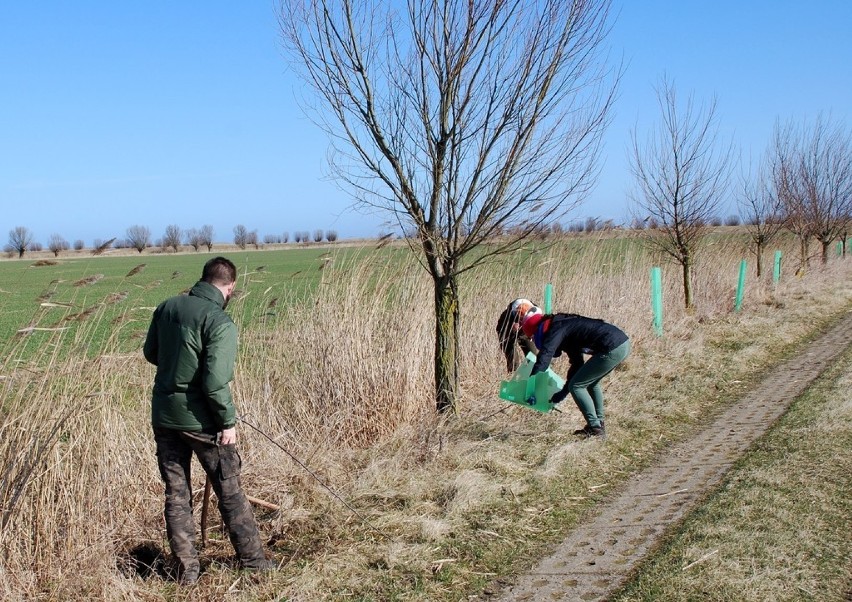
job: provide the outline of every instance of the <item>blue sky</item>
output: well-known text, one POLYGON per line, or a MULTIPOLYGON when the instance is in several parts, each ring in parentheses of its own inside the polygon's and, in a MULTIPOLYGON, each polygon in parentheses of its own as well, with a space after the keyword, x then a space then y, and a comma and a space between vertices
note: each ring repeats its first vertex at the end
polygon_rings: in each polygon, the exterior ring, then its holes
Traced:
MULTIPOLYGON (((129 225, 147 224, 156 239, 170 223, 186 228, 213 224, 217 240, 229 241, 236 223, 263 234, 334 229, 342 239, 383 233, 384 216, 350 211, 351 199, 325 176, 326 136, 304 116, 296 101, 301 85, 289 71, 279 42, 273 1, 108 2, 91 0, 26 2, 8 0, 0 5, 0 242, 5 245, 8 229, 26 225, 44 245, 53 232, 69 240, 123 237, 129 225)), ((852 2, 845 0, 786 1, 643 1, 614 0, 616 19, 609 39, 612 61, 624 60, 625 71, 612 123, 606 131, 598 186, 574 215, 628 220, 626 192, 631 185, 627 155, 631 128, 642 134, 657 121, 658 111, 653 87, 664 73, 674 81, 681 96, 692 92, 700 102, 716 95, 722 133, 732 138, 745 157, 763 153, 776 119, 813 119, 820 111, 849 126, 852 101, 852 2)))

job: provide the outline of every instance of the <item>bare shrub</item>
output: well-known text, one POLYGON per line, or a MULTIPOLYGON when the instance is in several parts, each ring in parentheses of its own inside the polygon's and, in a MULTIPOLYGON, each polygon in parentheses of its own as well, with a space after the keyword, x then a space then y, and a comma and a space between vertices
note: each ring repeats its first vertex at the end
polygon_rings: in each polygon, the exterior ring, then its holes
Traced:
POLYGON ((208 252, 212 250, 213 246, 214 228, 210 225, 203 225, 199 233, 199 240, 201 244, 207 246, 208 252))
POLYGON ((141 253, 151 244, 151 235, 150 230, 147 226, 141 225, 133 225, 128 228, 126 232, 126 239, 129 246, 141 253))
POLYGON ((184 239, 186 243, 193 248, 193 250, 197 252, 203 244, 202 236, 199 230, 195 228, 191 228, 186 230, 184 234, 184 239))
POLYGON ((171 248, 174 252, 178 252, 182 238, 182 233, 180 227, 176 225, 168 225, 163 236, 161 243, 163 250, 171 248))
POLYGON ((57 258, 60 252, 68 250, 70 246, 68 242, 65 238, 58 234, 52 234, 49 241, 48 246, 49 250, 54 253, 55 258, 56 256, 57 258))
POLYGON ((234 244, 238 246, 241 249, 245 249, 249 241, 249 231, 244 225, 240 224, 234 227, 233 232, 234 237, 233 238, 234 244))
POLYGON ((33 233, 27 228, 22 226, 18 226, 9 231, 9 240, 7 248, 16 253, 20 259, 28 251, 33 244, 33 233))

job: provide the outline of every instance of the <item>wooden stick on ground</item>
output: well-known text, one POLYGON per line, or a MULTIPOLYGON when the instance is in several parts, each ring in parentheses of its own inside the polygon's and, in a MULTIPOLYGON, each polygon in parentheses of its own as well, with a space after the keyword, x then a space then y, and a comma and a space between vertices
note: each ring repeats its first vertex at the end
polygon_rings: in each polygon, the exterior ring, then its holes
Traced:
POLYGON ((250 503, 273 511, 278 511, 280 508, 280 506, 274 504, 260 499, 252 496, 246 495, 246 497, 250 503))

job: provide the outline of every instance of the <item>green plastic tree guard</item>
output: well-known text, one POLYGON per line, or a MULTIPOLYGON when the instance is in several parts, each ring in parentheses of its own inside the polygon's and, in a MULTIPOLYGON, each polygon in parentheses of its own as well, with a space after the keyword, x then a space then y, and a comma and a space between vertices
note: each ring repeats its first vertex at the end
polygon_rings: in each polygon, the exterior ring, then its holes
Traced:
POLYGON ((564 387, 565 381, 561 378, 550 368, 546 371, 530 377, 531 370, 536 360, 535 354, 529 353, 526 357, 525 361, 514 374, 510 380, 501 382, 499 397, 512 403, 543 413, 550 412, 554 406, 549 401, 552 395, 564 387), (535 400, 532 404, 528 401, 534 395, 535 400))
POLYGON ((661 268, 657 267, 651 267, 651 291, 653 315, 653 327, 657 336, 663 336, 663 313, 662 290, 661 268))
POLYGON ((735 312, 739 312, 742 308, 745 284, 747 263, 745 259, 743 259, 740 264, 738 283, 736 291, 736 296, 734 310, 735 312))

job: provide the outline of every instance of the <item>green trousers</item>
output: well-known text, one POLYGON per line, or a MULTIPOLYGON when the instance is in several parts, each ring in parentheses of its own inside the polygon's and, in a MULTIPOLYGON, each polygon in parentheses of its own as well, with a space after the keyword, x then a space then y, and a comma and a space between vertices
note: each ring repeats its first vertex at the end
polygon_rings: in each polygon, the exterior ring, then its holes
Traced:
POLYGON ((628 357, 631 348, 629 340, 608 353, 594 355, 580 367, 566 385, 571 395, 587 422, 588 426, 599 427, 604 419, 604 398, 601 386, 601 380, 628 357))

